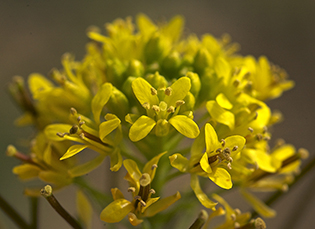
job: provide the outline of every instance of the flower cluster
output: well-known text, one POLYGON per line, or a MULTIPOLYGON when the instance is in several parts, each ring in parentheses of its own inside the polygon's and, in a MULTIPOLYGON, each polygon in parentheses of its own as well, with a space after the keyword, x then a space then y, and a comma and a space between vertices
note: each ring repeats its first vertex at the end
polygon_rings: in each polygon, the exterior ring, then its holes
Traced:
MULTIPOLYGON (((8 147, 7 153, 21 160, 23 164, 15 167, 12 171, 23 180, 36 177, 57 189, 72 184, 79 186, 78 178, 96 169, 108 155, 110 162, 110 169, 113 173, 124 168, 127 172, 125 178, 129 183, 128 191, 133 195, 129 201, 117 187, 112 187, 113 202, 107 202, 99 217, 107 223, 117 223, 127 216, 132 226, 155 220, 160 225, 171 220, 169 216, 176 217, 176 206, 184 208, 186 200, 178 201, 181 197, 179 190, 173 195, 160 199, 156 196, 164 195, 166 184, 182 174, 190 174, 190 189, 181 196, 189 198, 193 195, 212 213, 206 218, 206 226, 214 216, 225 215, 226 219, 219 228, 254 228, 255 224, 264 225, 262 220, 251 221, 251 214, 232 209, 222 197, 216 194, 208 195, 202 190, 207 186, 218 187, 221 191, 236 188, 262 217, 272 217, 276 212, 249 191, 270 191, 286 189, 293 180, 295 172, 299 170, 301 159, 307 156, 306 150, 295 150, 293 146, 282 142, 271 148, 268 142, 271 138, 270 127, 281 120, 280 114, 271 111, 265 101, 279 97, 284 91, 293 87, 294 83, 288 79, 284 70, 269 62, 266 57, 256 58, 237 54, 238 45, 230 42, 229 36, 225 35, 218 40, 208 33, 200 38, 193 34, 182 37, 184 21, 180 15, 167 22, 155 25, 147 16, 140 14, 134 24, 131 18, 119 19, 106 25, 107 35, 103 35, 97 27, 89 27, 87 34, 90 39, 84 59, 79 61, 69 54, 62 56, 63 70, 52 69, 50 76, 54 82, 39 74, 31 74, 28 79, 29 91, 18 76, 10 86, 11 93, 25 113, 15 122, 20 126, 32 125, 38 130, 32 144, 30 156, 20 153, 12 146, 8 147), (76 159, 87 152, 86 148, 96 152, 96 156, 84 162, 76 159)), ((36 195, 36 191, 27 189, 25 194, 36 195)))

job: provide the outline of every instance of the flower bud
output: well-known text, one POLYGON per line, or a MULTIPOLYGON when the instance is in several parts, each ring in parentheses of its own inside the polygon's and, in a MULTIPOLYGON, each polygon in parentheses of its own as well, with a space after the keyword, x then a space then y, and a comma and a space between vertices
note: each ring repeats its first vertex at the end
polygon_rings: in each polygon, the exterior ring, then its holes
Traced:
POLYGON ((193 94, 195 98, 198 96, 201 86, 200 78, 199 78, 198 74, 191 72, 189 72, 185 75, 189 78, 190 78, 191 83, 191 87, 190 92, 193 94))
POLYGON ((129 102, 126 96, 120 91, 117 88, 113 87, 112 89, 112 93, 107 105, 109 105, 108 106, 112 113, 116 114, 121 120, 124 120, 124 118, 127 114, 129 109, 129 102))
POLYGON ((181 63, 181 61, 180 56, 178 52, 173 52, 166 56, 162 62, 161 66, 162 70, 168 77, 168 78, 172 78, 178 74, 178 70, 181 63))
POLYGON ((147 65, 148 64, 150 64, 156 61, 159 61, 165 54, 167 46, 166 40, 165 39, 163 40, 161 36, 158 34, 154 34, 150 39, 146 45, 145 44, 144 53, 147 65))
POLYGON ((129 63, 126 73, 125 72, 126 77, 132 76, 137 77, 142 77, 144 73, 144 68, 142 64, 139 60, 131 60, 129 63))
POLYGON ((160 76, 159 72, 154 73, 156 74, 150 74, 146 79, 152 86, 153 87, 157 89, 164 88, 168 85, 168 83, 166 79, 161 75, 160 76))
POLYGON ((197 53, 194 60, 194 66, 197 73, 202 74, 205 70, 207 68, 213 65, 213 58, 210 54, 206 48, 201 48, 197 53))

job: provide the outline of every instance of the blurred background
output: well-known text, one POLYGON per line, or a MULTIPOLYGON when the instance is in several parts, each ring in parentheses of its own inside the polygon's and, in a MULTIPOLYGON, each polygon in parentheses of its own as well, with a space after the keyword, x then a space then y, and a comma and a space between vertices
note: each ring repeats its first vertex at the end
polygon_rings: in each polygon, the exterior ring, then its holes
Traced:
MULTIPOLYGON (((282 97, 267 103, 272 109, 280 110, 284 115, 284 121, 273 128, 273 139, 282 138, 299 148, 304 147, 310 151, 310 158, 314 157, 315 140, 313 140, 315 127, 314 117, 315 79, 314 69, 315 51, 315 1, 311 0, 298 1, 294 0, 266 0, 262 1, 244 0, 166 0, 155 1, 145 0, 91 0, 87 1, 79 0, 32 1, 22 0, 0 0, 0 7, 0 127, 0 194, 16 207, 24 217, 28 217, 28 201, 23 195, 23 185, 11 172, 12 167, 20 163, 16 159, 6 157, 5 151, 8 144, 15 144, 30 133, 29 129, 19 129, 13 125, 13 121, 18 117, 20 113, 8 94, 7 87, 13 75, 20 75, 26 79, 30 73, 36 72, 46 75, 53 67, 61 68, 60 59, 62 54, 69 52, 75 54, 77 61, 84 57, 85 45, 88 40, 85 34, 86 28, 92 24, 102 28, 106 22, 110 22, 119 17, 124 18, 128 16, 134 17, 141 12, 146 14, 154 21, 169 19, 173 16, 179 14, 183 15, 186 20, 186 30, 199 36, 205 33, 210 33, 217 37, 225 33, 230 34, 233 41, 241 45, 240 54, 256 56, 266 55, 270 61, 285 69, 292 80, 296 82, 294 89, 284 93, 282 97)), ((273 206, 277 211, 277 217, 273 219, 266 219, 268 228, 303 228, 314 228, 315 192, 315 174, 313 170, 273 206)), ((40 228, 71 228, 41 199, 40 204, 40 228)), ((0 229, 17 227, 0 211, 0 229)), ((72 212, 71 198, 65 198, 61 191, 59 199, 72 212)), ((229 197, 233 208, 238 207, 239 198, 229 197)), ((100 224, 94 228, 106 228, 100 224)))

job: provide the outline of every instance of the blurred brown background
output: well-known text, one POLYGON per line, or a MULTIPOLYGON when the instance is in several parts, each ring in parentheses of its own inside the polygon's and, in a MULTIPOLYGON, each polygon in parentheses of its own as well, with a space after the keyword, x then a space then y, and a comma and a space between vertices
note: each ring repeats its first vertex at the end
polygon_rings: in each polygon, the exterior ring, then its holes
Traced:
MULTIPOLYGON (((61 68, 60 58, 63 53, 70 52, 74 54, 78 60, 84 56, 87 39, 85 32, 86 28, 91 25, 102 26, 118 17, 136 16, 139 12, 143 12, 156 21, 164 18, 169 19, 178 13, 185 17, 188 31, 201 35, 205 33, 210 33, 218 37, 225 33, 229 33, 234 41, 241 45, 241 54, 246 55, 250 54, 256 56, 265 55, 274 63, 286 69, 289 75, 296 83, 295 88, 285 93, 282 97, 268 103, 271 108, 280 110, 284 114, 285 120, 273 129, 273 139, 281 137, 298 147, 308 148, 313 158, 315 145, 314 134, 315 124, 314 120, 315 76, 314 71, 315 49, 315 0, 266 0, 262 1, 248 0, 162 0, 158 1, 140 0, 91 0, 87 1, 79 0, 32 1, 22 0, 1 0, 0 5, 0 105, 1 109, 0 114, 0 194, 8 199, 24 216, 28 217, 28 201, 22 195, 23 186, 11 172, 11 168, 19 163, 15 160, 5 156, 6 146, 26 136, 31 130, 15 128, 12 123, 20 114, 7 93, 7 86, 12 76, 19 75, 26 78, 31 72, 38 72, 46 75, 54 67, 61 68)), ((303 228, 314 228, 315 197, 314 170, 308 176, 301 180, 287 195, 274 205, 279 215, 275 218, 266 220, 269 228, 303 228)), ((51 209, 47 208, 40 213, 44 219, 40 223, 40 228, 70 228, 51 209)), ((16 228, 0 210, 0 228, 16 228)), ((231 197, 232 207, 238 207, 238 199, 231 197)), ((41 201, 40 206, 47 206, 45 202, 41 201)))

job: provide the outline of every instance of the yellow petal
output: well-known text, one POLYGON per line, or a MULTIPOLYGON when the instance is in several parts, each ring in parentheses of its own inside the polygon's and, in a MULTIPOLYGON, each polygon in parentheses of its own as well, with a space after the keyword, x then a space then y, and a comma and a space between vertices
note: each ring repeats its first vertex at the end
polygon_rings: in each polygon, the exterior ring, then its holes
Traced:
POLYGON ((276 216, 276 211, 267 206, 266 204, 259 199, 254 196, 250 193, 244 189, 240 189, 241 193, 245 198, 252 206, 258 213, 264 217, 270 218, 276 216))
POLYGON ((20 179, 24 180, 33 178, 38 176, 39 172, 40 172, 40 168, 34 165, 30 164, 21 164, 23 165, 15 166, 13 169, 13 173, 19 176, 20 179))
POLYGON ((171 106, 176 107, 176 103, 178 100, 182 100, 185 98, 189 91, 191 87, 190 79, 189 78, 185 76, 180 78, 176 81, 170 86, 172 89, 172 94, 169 96, 165 96, 164 100, 167 104, 169 108, 171 106))
POLYGON ((34 99, 41 99, 41 96, 50 91, 54 86, 52 83, 43 76, 39 74, 34 73, 29 76, 28 83, 29 87, 34 99))
POLYGON ((110 154, 109 153, 110 159, 110 170, 115 172, 119 170, 121 168, 123 160, 121 155, 120 150, 121 149, 117 148, 110 154))
POLYGON ((155 215, 160 212, 164 210, 181 198, 181 196, 179 192, 177 192, 177 193, 173 195, 162 199, 156 202, 149 207, 148 207, 144 213, 146 217, 150 217, 155 215))
POLYGON ((111 191, 112 195, 114 200, 120 199, 124 199, 124 196, 121 191, 117 188, 112 188, 111 191))
POLYGON ((91 107, 94 119, 97 125, 100 123, 100 116, 103 108, 108 101, 111 95, 112 91, 112 85, 109 83, 104 83, 100 88, 96 95, 93 98, 91 102, 91 107))
POLYGON ((82 176, 86 174, 87 174, 92 171, 96 168, 101 165, 101 164, 104 160, 106 156, 102 154, 95 158, 85 163, 72 168, 67 172, 69 173, 71 177, 75 177, 82 176))
POLYGON ((154 165, 157 165, 160 159, 163 155, 167 153, 168 152, 164 152, 159 154, 153 158, 148 162, 145 165, 143 169, 143 173, 148 173, 150 176, 152 181, 154 178, 156 170, 156 166, 155 168, 154 165))
POLYGON ((54 141, 62 141, 67 139, 58 136, 57 133, 68 133, 72 126, 67 124, 50 124, 52 125, 48 125, 45 129, 44 132, 47 138, 54 141))
POLYGON ((133 213, 129 213, 128 215, 128 219, 131 225, 136 226, 143 222, 143 220, 137 218, 137 216, 133 213))
POLYGON ((191 178, 190 185, 194 192, 196 196, 202 205, 207 208, 212 209, 214 211, 217 204, 209 199, 206 194, 202 191, 200 186, 198 176, 194 174, 191 174, 191 178))
POLYGON ((234 114, 228 111, 223 108, 215 101, 208 101, 206 105, 208 111, 212 118, 216 121, 223 124, 228 126, 231 130, 234 128, 235 121, 234 114))
POLYGON ((135 95, 141 105, 145 103, 149 103, 152 107, 152 105, 157 105, 159 104, 159 100, 156 94, 154 95, 151 94, 151 90, 152 86, 144 79, 139 77, 132 82, 132 88, 135 95))
POLYGON ((129 212, 133 210, 133 207, 131 202, 125 199, 117 199, 111 203, 104 209, 103 210, 100 215, 100 219, 108 223, 115 223, 121 221, 129 212))
POLYGON ((189 138, 196 138, 199 134, 200 133, 198 125, 191 119, 184 115, 176 115, 169 120, 169 123, 179 132, 185 136, 189 138))
POLYGON ((137 165, 134 161, 130 159, 127 159, 123 161, 123 164, 129 175, 131 177, 135 184, 139 184, 139 181, 142 175, 137 165))
POLYGON ((182 172, 186 172, 189 164, 189 160, 180 154, 178 153, 176 153, 169 157, 170 162, 172 166, 182 172))
POLYGON ((62 160, 63 160, 71 157, 77 154, 89 146, 86 145, 74 145, 70 147, 69 148, 65 154, 59 159, 62 160))
POLYGON ((83 192, 79 190, 77 192, 76 200, 76 204, 77 210, 79 217, 87 228, 91 228, 92 224, 92 219, 93 209, 90 202, 83 192))
POLYGON ((219 167, 214 169, 213 173, 209 174, 209 178, 216 184, 220 187, 226 189, 228 189, 232 188, 232 183, 230 174, 223 168, 222 168, 219 167))
POLYGON ((106 121, 102 122, 99 126, 99 135, 101 140, 105 139, 105 137, 113 131, 119 126, 121 122, 119 118, 115 117, 117 118, 106 121))
POLYGON ((212 126, 211 124, 207 123, 205 127, 205 136, 206 148, 206 152, 210 153, 211 152, 215 150, 220 143, 218 140, 218 138, 217 134, 215 130, 212 126))
POLYGON ((226 109, 232 109, 233 107, 233 106, 228 99, 223 93, 220 93, 216 98, 216 102, 222 107, 226 109))
POLYGON ((200 165, 203 170, 207 173, 212 173, 212 170, 210 165, 209 164, 207 152, 205 152, 200 161, 200 165))
POLYGON ((129 138, 134 142, 138 141, 142 139, 147 136, 156 124, 156 122, 152 119, 147 116, 143 115, 132 125, 129 131, 129 138))

